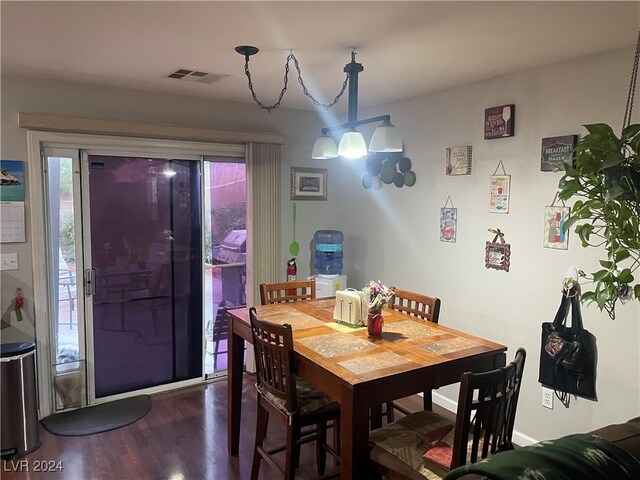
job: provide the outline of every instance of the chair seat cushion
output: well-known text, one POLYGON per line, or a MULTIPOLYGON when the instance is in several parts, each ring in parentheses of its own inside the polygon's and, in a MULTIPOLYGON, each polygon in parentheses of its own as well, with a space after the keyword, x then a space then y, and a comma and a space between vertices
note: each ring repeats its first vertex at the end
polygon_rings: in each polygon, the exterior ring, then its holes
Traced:
MULTIPOLYGON (((296 384, 297 390, 298 414, 303 415, 322 413, 333 410, 339 410, 340 406, 337 402, 320 390, 317 389, 309 383, 301 378, 296 378, 296 384)), ((286 407, 284 400, 276 396, 256 385, 257 391, 265 397, 268 401, 285 414, 290 415, 294 413, 289 411, 286 407)))
POLYGON ((370 441, 374 446, 371 455, 372 460, 410 478, 437 480, 444 476, 448 471, 451 461, 451 446, 453 442, 455 426, 445 418, 431 411, 421 411, 409 415, 370 433, 370 441), (432 448, 427 447, 431 444, 432 448))

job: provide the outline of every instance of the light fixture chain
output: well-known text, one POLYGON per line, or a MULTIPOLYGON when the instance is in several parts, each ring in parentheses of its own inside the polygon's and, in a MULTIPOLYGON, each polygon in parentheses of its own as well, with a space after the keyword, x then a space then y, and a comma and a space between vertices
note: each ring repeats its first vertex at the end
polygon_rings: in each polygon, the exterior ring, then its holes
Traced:
POLYGON ((244 65, 245 74, 248 80, 248 85, 255 103, 262 109, 266 109, 269 113, 273 110, 278 108, 280 105, 288 86, 289 63, 292 58, 298 74, 298 80, 303 89, 303 93, 318 107, 328 110, 337 103, 345 92, 348 82, 348 74, 346 76, 339 94, 335 97, 332 103, 324 104, 315 99, 309 92, 301 76, 301 70, 297 59, 293 53, 292 53, 287 56, 283 81, 284 81, 284 85, 279 95, 277 102, 271 105, 265 105, 258 99, 253 87, 252 79, 249 67, 249 55, 245 55, 245 67, 244 65))
POLYGON ((248 85, 250 90, 252 94, 253 99, 261 109, 266 109, 270 113, 274 109, 278 108, 287 89, 288 81, 289 65, 289 61, 292 55, 291 53, 287 58, 285 65, 284 85, 279 95, 277 102, 272 105, 265 105, 258 99, 256 94, 254 90, 251 75, 249 69, 249 57, 247 54, 245 57, 245 74, 248 79, 248 85))
POLYGON ((628 95, 623 124, 623 129, 629 125, 631 121, 633 107, 636 87, 638 75, 638 70, 640 58, 640 30, 638 36, 634 60, 634 65, 633 63, 631 78, 628 95))
POLYGON ((315 105, 324 109, 325 110, 329 109, 338 102, 344 93, 346 89, 348 82, 348 74, 345 78, 341 90, 335 97, 332 103, 328 104, 324 104, 315 99, 309 92, 303 80, 301 74, 301 70, 297 58, 293 54, 289 55, 293 58, 295 67, 298 73, 298 80, 303 89, 303 93, 309 98, 310 98, 315 105))

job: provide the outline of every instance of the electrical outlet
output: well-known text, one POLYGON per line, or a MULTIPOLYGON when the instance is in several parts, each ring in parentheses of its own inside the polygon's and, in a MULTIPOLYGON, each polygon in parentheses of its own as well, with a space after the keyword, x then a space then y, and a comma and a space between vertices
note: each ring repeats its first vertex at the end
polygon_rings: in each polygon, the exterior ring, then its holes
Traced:
POLYGON ((554 392, 551 388, 542 387, 542 406, 551 409, 553 409, 553 402, 554 392))

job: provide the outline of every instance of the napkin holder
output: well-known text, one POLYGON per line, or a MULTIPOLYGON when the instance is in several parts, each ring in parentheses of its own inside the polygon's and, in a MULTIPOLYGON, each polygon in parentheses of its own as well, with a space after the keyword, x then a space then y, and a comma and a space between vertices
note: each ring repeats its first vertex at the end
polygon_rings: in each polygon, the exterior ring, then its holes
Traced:
POLYGON ((362 326, 366 325, 368 310, 368 305, 363 292, 352 288, 348 288, 341 291, 336 291, 336 299, 333 316, 334 320, 356 326, 362 326))

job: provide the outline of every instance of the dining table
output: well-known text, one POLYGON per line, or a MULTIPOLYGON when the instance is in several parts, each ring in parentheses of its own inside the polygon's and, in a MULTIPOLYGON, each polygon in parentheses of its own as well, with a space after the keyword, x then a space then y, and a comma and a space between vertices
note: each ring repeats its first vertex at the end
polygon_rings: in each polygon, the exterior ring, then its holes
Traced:
MULTIPOLYGON (((256 310, 260 319, 279 324, 291 324, 293 332, 297 374, 340 403, 341 475, 342 480, 370 478, 370 468, 368 440, 371 408, 377 409, 386 402, 458 382, 462 374, 469 371, 479 373, 506 365, 506 346, 442 325, 436 324, 387 308, 382 310, 384 325, 381 337, 369 337, 366 327, 356 327, 333 320, 335 297, 303 301, 257 306, 256 310)), ((238 455, 241 418, 242 391, 245 342, 252 342, 249 307, 227 310, 229 324, 228 335, 228 450, 230 456, 238 455)))

